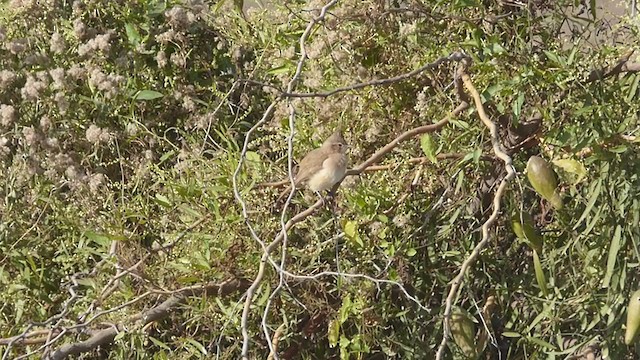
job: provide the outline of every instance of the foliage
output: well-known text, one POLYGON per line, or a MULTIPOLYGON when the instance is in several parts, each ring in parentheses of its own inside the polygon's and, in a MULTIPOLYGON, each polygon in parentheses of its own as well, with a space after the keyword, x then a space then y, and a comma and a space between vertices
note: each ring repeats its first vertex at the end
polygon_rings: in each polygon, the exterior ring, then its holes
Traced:
MULTIPOLYGON (((273 203, 281 189, 255 185, 286 177, 291 108, 295 109, 294 159, 299 159, 338 127, 345 127, 352 165, 358 164, 403 132, 442 119, 459 104, 453 85, 455 65, 444 65, 402 81, 324 96, 279 98, 299 65, 301 35, 324 1, 289 2, 240 14, 229 1, 73 1, 9 1, 0 11, 0 165, 0 287, 0 337, 8 338, 63 312, 46 326, 71 327, 101 310, 114 308, 150 291, 154 294, 101 317, 94 323, 118 323, 161 302, 170 290, 232 278, 254 279, 263 249, 251 232, 268 243, 280 232, 280 210, 273 203), (252 134, 247 134, 274 100, 280 100, 272 116, 252 134), (106 292, 112 278, 143 258, 143 263, 106 292), (247 135, 246 165, 239 169, 236 195, 233 180, 247 135), (246 215, 234 195, 246 201, 246 215)), ((610 66, 638 43, 638 19, 624 19, 616 33, 624 45, 590 44, 589 35, 603 25, 593 11, 574 17, 585 8, 570 1, 532 1, 529 8, 488 1, 397 2, 348 0, 337 3, 304 43, 307 57, 294 93, 313 93, 402 74, 461 49, 474 60, 468 74, 482 94, 489 117, 500 126, 502 141, 520 174, 508 190, 492 241, 468 273, 456 304, 478 333, 489 327, 492 338, 480 357, 513 359, 565 356, 593 344, 612 359, 637 356, 638 346, 623 346, 628 296, 639 288, 640 160, 638 156, 639 73, 630 72, 591 81, 589 71, 610 66), (544 158, 558 175, 562 209, 554 209, 530 187, 523 173, 531 155, 544 158), (481 308, 492 295, 499 307, 488 315, 481 308), (565 33, 578 20, 584 33, 565 33)), ((430 311, 421 308, 396 286, 348 276, 290 280, 269 302, 280 276, 271 267, 257 292, 250 314, 251 358, 264 357, 269 350, 261 324, 264 310, 271 304, 264 319, 272 333, 283 323, 287 328, 278 345, 281 358, 432 358, 442 338, 442 306, 452 279, 481 236, 479 229, 490 213, 493 191, 504 174, 503 164, 494 160, 486 130, 472 109, 453 119, 443 130, 404 142, 382 160, 385 169, 346 178, 337 194, 335 211, 320 210, 287 233, 286 271, 304 276, 332 270, 396 281, 430 311)), ((209 358, 214 352, 223 358, 238 358, 241 350, 241 291, 228 296, 191 297, 185 305, 154 325, 119 333, 113 344, 85 354, 81 358, 209 358)), ((285 218, 305 209, 316 197, 297 193, 285 218)), ((39 345, 13 344, 6 358, 37 350, 39 345)), ((448 358, 463 358, 465 352, 449 341, 448 358)), ((78 341, 71 335, 52 346, 78 341)), ((271 256, 278 263, 282 248, 271 256)))

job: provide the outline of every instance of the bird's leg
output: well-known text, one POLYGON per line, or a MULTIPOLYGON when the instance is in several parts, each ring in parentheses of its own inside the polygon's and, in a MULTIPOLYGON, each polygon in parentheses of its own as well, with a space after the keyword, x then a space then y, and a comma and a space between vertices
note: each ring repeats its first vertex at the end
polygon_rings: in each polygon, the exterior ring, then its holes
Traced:
POLYGON ((326 200, 326 204, 330 211, 331 210, 335 210, 335 194, 333 191, 329 190, 327 193, 326 200), (333 206, 333 207, 331 206, 332 204, 333 206))

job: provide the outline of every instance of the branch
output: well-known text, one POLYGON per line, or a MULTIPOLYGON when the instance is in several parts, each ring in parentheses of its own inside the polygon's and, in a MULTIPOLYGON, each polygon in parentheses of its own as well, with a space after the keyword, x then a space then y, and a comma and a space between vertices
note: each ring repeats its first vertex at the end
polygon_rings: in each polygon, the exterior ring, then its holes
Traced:
POLYGON ((461 52, 453 52, 450 56, 439 58, 433 62, 424 65, 409 72, 393 77, 389 78, 372 80, 367 82, 357 83, 351 85, 322 92, 300 93, 296 93, 283 90, 274 85, 250 79, 240 79, 239 81, 254 85, 266 86, 272 88, 277 91, 282 98, 312 98, 314 97, 325 98, 338 93, 347 92, 372 86, 387 85, 403 81, 413 77, 427 70, 436 68, 444 63, 453 62, 459 62, 467 58, 467 55, 461 52))
POLYGON ((628 62, 634 51, 633 49, 622 56, 615 65, 605 68, 598 69, 592 70, 585 81, 587 83, 593 82, 597 80, 603 80, 610 77, 623 73, 634 73, 640 71, 640 63, 628 62))
MULTIPOLYGON (((198 288, 187 288, 171 296, 160 305, 131 317, 127 322, 136 322, 142 326, 161 319, 167 316, 176 306, 181 304, 190 296, 200 296, 204 294, 209 295, 225 296, 235 291, 242 290, 249 284, 245 280, 233 278, 220 283, 209 283, 198 288)), ((65 344, 51 354, 50 359, 57 360, 63 359, 70 355, 75 355, 91 351, 99 346, 111 343, 119 332, 126 331, 125 321, 109 328, 101 330, 90 332, 91 335, 89 339, 80 342, 69 344, 65 344)))
POLYGON ((512 159, 503 151, 499 138, 498 127, 488 117, 485 111, 479 94, 473 85, 468 74, 462 72, 461 77, 465 86, 473 98, 479 116, 483 123, 490 131, 492 147, 496 156, 503 160, 507 174, 502 180, 494 196, 493 203, 493 211, 489 218, 482 224, 482 239, 474 248, 469 256, 461 265, 458 275, 452 280, 450 290, 445 303, 445 308, 443 316, 443 337, 436 354, 436 360, 441 360, 444 354, 450 333, 450 328, 449 323, 454 300, 462 283, 464 277, 469 268, 474 264, 480 253, 488 243, 490 239, 489 229, 497 219, 500 210, 501 200, 508 183, 515 175, 515 170, 512 164, 512 159))
MULTIPOLYGON (((397 162, 399 163, 380 165, 371 165, 359 172, 372 172, 392 169, 403 165, 403 162, 397 162)), ((459 159, 464 157, 468 154, 462 153, 441 153, 436 155, 437 160, 459 159)), ((265 182, 256 185, 256 188, 273 187, 281 187, 290 183, 289 179, 272 182, 265 182)), ((426 157, 414 157, 407 160, 405 162, 412 165, 419 164, 425 164, 430 160, 426 157)), ((487 161, 492 161, 497 160, 493 157, 484 155, 480 156, 480 160, 487 161)), ((346 175, 346 176, 357 175, 358 173, 356 169, 348 169, 346 175)))

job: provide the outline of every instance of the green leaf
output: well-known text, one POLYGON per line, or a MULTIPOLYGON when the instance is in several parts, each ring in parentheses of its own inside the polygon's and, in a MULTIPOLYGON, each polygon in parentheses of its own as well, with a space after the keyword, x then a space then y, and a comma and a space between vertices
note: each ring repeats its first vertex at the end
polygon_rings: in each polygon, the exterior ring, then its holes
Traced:
POLYGON ((261 158, 259 154, 255 152, 251 151, 247 151, 246 153, 246 157, 247 161, 252 162, 260 162, 261 158))
POLYGON ((351 313, 353 304, 350 293, 348 294, 343 298, 341 307, 339 311, 339 320, 340 324, 344 323, 348 318, 351 313))
POLYGON ((509 338, 518 338, 522 337, 522 335, 516 332, 514 332, 506 331, 502 333, 503 336, 509 338))
POLYGON ((524 103, 525 97, 525 96, 524 92, 520 92, 516 100, 512 103, 512 107, 514 116, 515 123, 518 124, 521 116, 522 107, 524 103))
POLYGON ((545 341, 535 337, 527 337, 527 340, 535 344, 546 348, 555 350, 557 348, 556 347, 548 342, 545 341))
POLYGON ((168 351, 171 351, 171 347, 170 347, 163 342, 157 339, 152 336, 148 336, 148 337, 155 345, 168 351))
POLYGON ((586 169, 583 164, 576 160, 570 159, 560 159, 552 161, 554 165, 560 168, 564 171, 568 173, 573 175, 573 185, 577 184, 584 179, 587 173, 586 169))
POLYGON ((534 269, 537 283, 545 297, 548 295, 547 285, 545 276, 538 254, 536 250, 533 250, 533 255, 534 269))
POLYGON ((614 235, 612 239, 610 244, 605 277, 603 281, 603 287, 605 288, 609 287, 611 278, 614 271, 618 253, 621 247, 621 237, 622 228, 619 224, 614 231, 614 235))
POLYGON ((131 24, 126 22, 125 26, 125 30, 128 38, 129 43, 135 46, 136 46, 141 43, 141 37, 139 33, 135 27, 131 24))
POLYGON ((328 329, 328 335, 329 347, 334 348, 338 343, 340 332, 340 322, 334 319, 335 320, 331 320, 328 329))
POLYGON ((156 99, 161 98, 164 96, 162 93, 152 90, 141 90, 136 93, 133 98, 136 100, 152 100, 156 99))
POLYGON ((86 231, 84 234, 87 238, 97 244, 102 246, 106 246, 110 245, 112 239, 111 238, 108 234, 98 233, 90 231, 86 231))
POLYGON ((268 73, 266 74, 273 75, 277 75, 284 74, 288 73, 290 69, 290 65, 288 64, 286 64, 284 65, 272 68, 266 72, 268 73))
POLYGON ((596 184, 594 190, 592 191, 586 207, 584 211, 579 219, 575 225, 574 224, 573 230, 576 230, 585 219, 588 215, 593 207, 600 193, 602 184, 602 178, 600 178, 596 184))
POLYGON ((556 54, 546 50, 542 51, 544 52, 548 59, 554 62, 562 67, 564 67, 565 64, 564 59, 563 59, 559 56, 556 54))
POLYGON ((545 160, 537 156, 531 156, 527 163, 527 176, 530 183, 538 194, 551 203, 555 209, 560 209, 564 206, 561 198, 557 191, 558 184, 555 172, 553 170, 545 160))
POLYGON ((344 231, 346 236, 350 238, 354 238, 357 236, 357 232, 358 224, 356 221, 347 221, 344 226, 344 231))
POLYGON ((168 208, 172 207, 172 204, 170 200, 165 196, 160 194, 156 194, 154 199, 156 203, 164 207, 168 208))
POLYGON ((415 248, 409 248, 406 252, 406 254, 408 257, 412 257, 416 255, 417 252, 415 248))
POLYGON ((421 147, 424 153, 429 160, 433 163, 437 163, 436 152, 436 147, 432 138, 430 134, 424 134, 421 138, 421 147))
POLYGON ((623 144, 624 145, 620 145, 613 147, 607 149, 607 150, 614 153, 619 154, 626 152, 628 149, 628 147, 627 146, 623 144))
POLYGON ((344 230, 343 230, 348 239, 354 242, 360 246, 364 246, 364 244, 358 233, 358 223, 355 221, 347 221, 344 226, 344 230))

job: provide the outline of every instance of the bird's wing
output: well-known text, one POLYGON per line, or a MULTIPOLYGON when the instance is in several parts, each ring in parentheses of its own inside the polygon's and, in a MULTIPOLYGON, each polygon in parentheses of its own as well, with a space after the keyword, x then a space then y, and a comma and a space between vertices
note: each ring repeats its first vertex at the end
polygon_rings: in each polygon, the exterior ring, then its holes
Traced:
POLYGON ((301 161, 298 166, 298 172, 295 177, 297 183, 303 182, 323 168, 323 162, 319 160, 324 156, 324 155, 320 148, 313 150, 306 155, 301 161))

